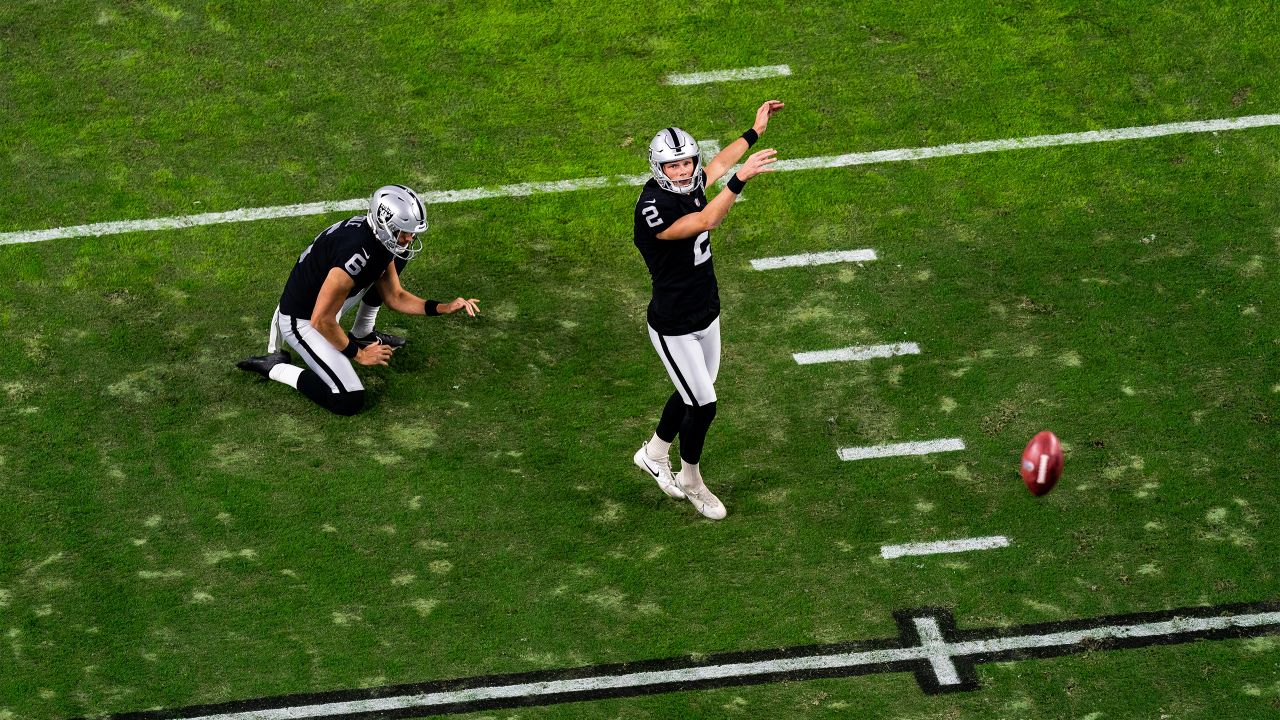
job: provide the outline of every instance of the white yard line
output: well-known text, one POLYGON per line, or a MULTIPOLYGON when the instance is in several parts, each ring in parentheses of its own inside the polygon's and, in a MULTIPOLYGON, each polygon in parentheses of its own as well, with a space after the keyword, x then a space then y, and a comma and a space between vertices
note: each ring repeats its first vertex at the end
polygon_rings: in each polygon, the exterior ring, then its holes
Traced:
POLYGON ((751 80, 785 76, 791 75, 791 68, 786 64, 706 72, 668 75, 665 82, 670 85, 688 85, 703 84, 715 82, 751 80))
POLYGON ((143 220, 105 222, 35 231, 0 233, 0 245, 79 237, 108 235, 133 232, 177 229, 196 226, 323 214, 367 208, 367 199, 354 199, 345 201, 311 203, 283 206, 244 209, 195 215, 166 217, 143 220))
POLYGON ((881 546, 881 554, 884 559, 891 559, 900 557, 963 552, 992 549, 1006 547, 1010 544, 1008 539, 1003 536, 992 536, 988 537, 972 538, 956 540, 881 546))
POLYGON ((958 642, 948 645, 952 656, 964 656, 1061 646, 1115 639, 1163 637, 1230 629, 1234 627, 1245 628, 1280 624, 1280 611, 1245 615, 1225 616, 1207 618, 1179 617, 1164 621, 1127 625, 1107 626, 1043 634, 958 642))
MULTIPOLYGON (((1237 130, 1280 125, 1280 115, 1256 115, 1229 119, 1172 123, 1168 124, 926 147, 784 160, 780 160, 772 167, 785 171, 829 168, 1011 150, 1149 138, 1169 135, 1237 130)), ((142 220, 114 221, 48 229, 0 233, 0 245, 34 242, 57 239, 183 228, 204 225, 323 214, 364 209, 367 202, 363 197, 349 200, 319 202, 142 220)), ((434 204, 643 184, 650 176, 642 175, 585 178, 421 193, 426 204, 434 204)))
MULTIPOLYGON (((97 236, 144 231, 168 230, 207 225, 366 210, 368 205, 366 197, 346 200, 236 210, 195 215, 166 217, 144 220, 106 222, 44 230, 0 233, 0 245, 35 242, 76 237, 97 236)), ((643 185, 651 176, 646 174, 634 176, 597 177, 571 180, 523 183, 487 188, 475 188, 453 191, 432 191, 419 194, 428 205, 506 197, 514 197, 618 186, 643 185)))
POLYGON ((964 450, 966 446, 961 438, 949 438, 934 440, 881 445, 875 446, 842 448, 837 451, 841 460, 849 461, 898 456, 921 455, 934 453, 964 450))
POLYGON ((906 660, 922 659, 928 656, 923 647, 804 657, 669 670, 598 676, 567 680, 556 680, 381 698, 202 716, 191 720, 283 720, 393 711, 405 709, 426 709, 463 703, 631 688, 672 683, 683 683, 789 672, 869 665, 906 660))
POLYGON ((920 348, 916 343, 909 342, 892 344, 868 346, 857 346, 830 350, 799 353, 794 353, 793 357, 798 364, 802 365, 832 362, 852 362, 881 358, 886 358, 903 355, 913 355, 920 354, 920 348))
POLYGON ((875 249, 858 249, 860 250, 824 252, 754 259, 750 261, 753 268, 757 270, 764 270, 838 263, 847 262, 867 262, 877 260, 875 249))
POLYGON ((931 147, 879 151, 777 161, 773 166, 777 171, 819 169, 889 162, 895 162, 961 155, 979 154, 1011 150, 1087 144, 1125 140, 1144 139, 1172 135, 1237 130, 1280 125, 1280 113, 1218 120, 1184 122, 1124 128, 955 144, 931 147))
POLYGON ((911 618, 919 639, 913 646, 695 667, 488 686, 449 691, 415 693, 384 697, 256 709, 198 716, 183 714, 191 720, 293 720, 403 711, 431 714, 432 709, 451 708, 466 704, 560 696, 560 702, 576 700, 575 695, 586 695, 583 699, 650 686, 666 685, 678 687, 682 684, 766 675, 879 665, 883 672, 903 672, 909 669, 889 664, 918 661, 927 662, 939 687, 959 687, 963 681, 955 660, 1006 652, 1072 646, 1107 640, 1133 638, 1165 638, 1172 641, 1181 636, 1240 628, 1261 627, 1280 624, 1280 611, 1204 618, 1178 617, 1164 621, 1104 626, 1075 630, 962 641, 948 640, 936 617, 925 615, 911 618))

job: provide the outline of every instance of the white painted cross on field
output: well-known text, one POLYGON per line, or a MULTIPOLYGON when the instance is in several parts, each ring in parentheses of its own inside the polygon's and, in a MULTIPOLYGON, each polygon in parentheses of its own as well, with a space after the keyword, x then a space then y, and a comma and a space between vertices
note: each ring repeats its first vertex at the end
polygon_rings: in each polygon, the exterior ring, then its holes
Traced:
POLYGON ((1075 653, 1280 634, 1280 602, 1266 602, 1247 605, 1184 608, 1170 611, 1016 627, 958 631, 952 615, 945 609, 925 608, 895 612, 899 637, 813 647, 712 655, 698 662, 687 657, 499 676, 483 676, 410 685, 238 701, 198 707, 152 710, 109 717, 113 720, 308 720, 314 718, 349 718, 382 715, 405 717, 554 704, 770 682, 905 672, 912 672, 922 690, 931 694, 978 689, 977 664, 1051 657, 1075 653))

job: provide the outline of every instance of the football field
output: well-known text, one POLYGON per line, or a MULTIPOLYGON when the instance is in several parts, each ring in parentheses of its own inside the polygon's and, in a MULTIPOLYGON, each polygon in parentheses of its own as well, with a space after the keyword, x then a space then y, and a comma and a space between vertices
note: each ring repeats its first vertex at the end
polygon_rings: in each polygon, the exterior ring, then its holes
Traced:
POLYGON ((16 2, 0 6, 0 376, 0 720, 449 717, 514 719, 839 718, 984 720, 1245 719, 1280 717, 1280 499, 1280 16, 1266 2, 524 3, 16 2), (631 237, 652 134, 679 125, 714 153, 749 127, 762 101, 785 101, 756 148, 777 148, 778 172, 754 178, 711 240, 722 307, 723 356, 702 472, 729 512, 719 523, 668 497, 631 462, 673 388, 645 330, 650 278, 631 237), (362 212, 373 189, 394 182, 414 187, 427 201, 426 250, 400 275, 408 291, 442 300, 479 297, 481 315, 420 318, 382 310, 378 328, 409 339, 387 367, 358 369, 370 401, 357 417, 332 416, 289 388, 235 369, 236 360, 265 352, 268 325, 292 264, 324 227, 362 212), (1033 498, 1017 470, 1026 441, 1047 428, 1063 440, 1066 470, 1053 492, 1033 498))

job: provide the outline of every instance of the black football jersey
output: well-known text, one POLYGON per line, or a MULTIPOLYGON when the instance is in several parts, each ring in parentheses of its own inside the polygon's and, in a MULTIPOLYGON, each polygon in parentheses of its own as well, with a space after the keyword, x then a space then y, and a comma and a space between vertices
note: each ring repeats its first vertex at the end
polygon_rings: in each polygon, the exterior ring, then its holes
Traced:
MULTIPOLYGON (((659 240, 656 236, 670 228, 680 217, 706 209, 707 200, 704 189, 685 195, 662 190, 653 178, 644 187, 635 207, 634 230, 634 243, 643 256, 652 278, 652 298, 648 307, 648 323, 661 335, 681 335, 705 329, 719 316, 720 304, 711 254, 710 231, 705 231, 694 237, 678 240, 659 240)), ((703 187, 707 176, 703 171, 703 187)))
POLYGON ((321 288, 331 269, 340 267, 351 277, 355 285, 348 297, 372 285, 386 270, 393 257, 392 253, 375 237, 365 215, 361 215, 334 224, 319 234, 310 246, 303 252, 288 279, 280 303, 280 313, 297 318, 311 318, 321 288))

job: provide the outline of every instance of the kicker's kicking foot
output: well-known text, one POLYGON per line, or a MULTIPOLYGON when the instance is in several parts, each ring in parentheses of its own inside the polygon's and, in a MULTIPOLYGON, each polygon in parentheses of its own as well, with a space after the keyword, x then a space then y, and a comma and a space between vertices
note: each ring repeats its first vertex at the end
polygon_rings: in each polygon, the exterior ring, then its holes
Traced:
POLYGON ((633 455, 633 462, 653 478, 663 492, 670 497, 678 499, 685 499, 685 494, 678 486, 673 475, 669 457, 663 457, 655 460, 647 455, 647 442, 633 455))

